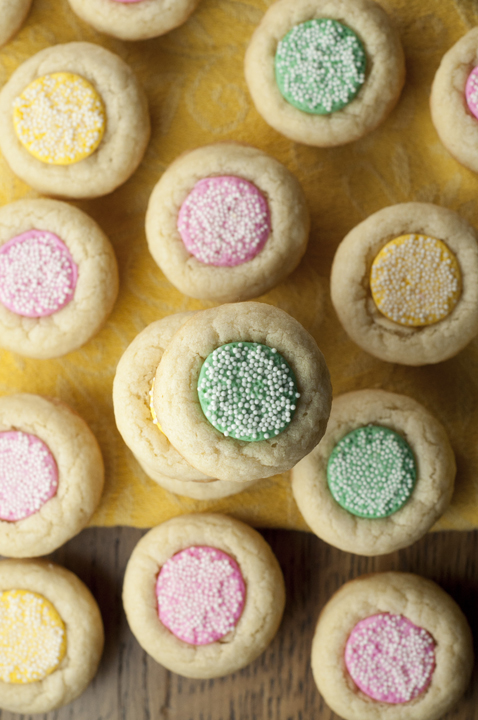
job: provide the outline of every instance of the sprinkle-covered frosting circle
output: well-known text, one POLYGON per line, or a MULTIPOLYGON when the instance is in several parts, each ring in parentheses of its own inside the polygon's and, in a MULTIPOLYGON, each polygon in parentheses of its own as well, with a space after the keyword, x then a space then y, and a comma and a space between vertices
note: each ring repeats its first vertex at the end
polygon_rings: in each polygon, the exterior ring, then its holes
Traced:
POLYGON ((301 396, 297 391, 296 378, 290 366, 277 350, 262 344, 246 342, 235 342, 220 346, 207 357, 202 366, 198 383, 198 393, 201 407, 206 417, 213 426, 226 436, 249 442, 265 440, 276 437, 287 428, 295 413, 297 399, 301 396))
POLYGON ((270 212, 267 200, 254 184, 242 178, 234 176, 218 176, 205 178, 198 181, 181 206, 178 217, 178 230, 187 251, 202 263, 216 266, 233 267, 251 260, 262 250, 271 232, 270 212))
POLYGON ((465 91, 466 100, 468 108, 473 115, 478 119, 478 67, 475 67, 471 72, 468 77, 466 84, 465 91))
POLYGON ((56 462, 51 452, 45 443, 35 435, 15 430, 0 432, 0 520, 15 521, 21 520, 37 512, 50 499, 56 494, 58 487, 58 470, 56 462))
POLYGON ((456 256, 443 241, 428 236, 416 234, 407 234, 391 240, 383 247, 375 258, 371 267, 370 285, 372 296, 378 310, 389 319, 401 325, 418 327, 430 325, 443 320, 452 312, 458 301, 461 293, 461 273, 456 256))
POLYGON ((59 165, 68 165, 76 163, 90 156, 98 147, 104 135, 106 123, 106 111, 100 95, 90 82, 76 74, 64 72, 59 72, 40 77, 30 83, 13 102, 13 123, 18 139, 28 152, 44 163, 59 165))
POLYGON ((23 316, 36 318, 51 315, 66 306, 73 299, 78 277, 78 268, 71 255, 70 251, 60 238, 51 232, 40 230, 30 230, 13 238, 0 247, 0 302, 13 313, 23 316))
POLYGON ((335 112, 342 109, 354 99, 365 81, 366 55, 363 44, 353 30, 336 20, 324 18, 307 21, 295 26, 279 41, 275 57, 275 75, 278 88, 285 100, 296 108, 307 113, 323 115, 335 112))
POLYGON ((327 478, 330 491, 335 500, 346 510, 354 515, 365 518, 383 518, 391 515, 400 509, 407 501, 412 493, 416 480, 416 465, 412 450, 406 441, 397 433, 387 428, 371 425, 364 427, 360 427, 344 436, 333 449, 327 465, 327 478))
POLYGON ((354 682, 366 695, 379 702, 397 704, 409 702, 425 691, 430 684, 435 667, 435 643, 431 635, 424 629, 416 626, 404 616, 385 613, 371 616, 360 621, 353 629, 347 641, 345 651, 345 663, 348 671, 354 682))
POLYGON ((44 679, 58 668, 66 653, 66 628, 54 605, 42 595, 27 590, 9 590, 0 593, 0 680, 7 683, 22 684, 34 682, 44 679))
POLYGON ((163 566, 157 578, 156 589, 159 619, 178 638, 193 645, 203 645, 212 643, 222 638, 234 629, 244 609, 246 589, 240 568, 236 561, 223 551, 207 546, 192 546, 172 556, 163 566))

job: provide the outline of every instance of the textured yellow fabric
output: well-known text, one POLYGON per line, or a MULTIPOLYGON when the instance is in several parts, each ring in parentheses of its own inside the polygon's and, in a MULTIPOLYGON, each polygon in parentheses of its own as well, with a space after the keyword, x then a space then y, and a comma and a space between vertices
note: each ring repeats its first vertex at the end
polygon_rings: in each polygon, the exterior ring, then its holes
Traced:
MULTIPOLYGON (((4 83, 19 64, 38 51, 54 43, 83 40, 99 43, 123 57, 132 67, 148 92, 154 132, 144 160, 132 179, 111 195, 77 205, 94 217, 110 237, 119 259, 121 286, 118 302, 104 329, 81 350, 54 361, 29 360, 0 350, 0 393, 27 391, 58 397, 71 404, 87 420, 99 439, 105 458, 107 473, 106 489, 93 523, 99 525, 127 524, 147 527, 184 512, 207 509, 228 512, 255 525, 306 529, 290 493, 288 476, 271 479, 235 498, 203 504, 164 492, 144 475, 122 441, 114 424, 111 391, 116 362, 136 334, 150 322, 174 312, 207 307, 182 295, 167 282, 148 254, 144 231, 144 217, 149 195, 162 172, 182 151, 212 142, 231 139, 252 143, 280 159, 302 181, 312 212, 312 228, 308 251, 298 270, 285 282, 260 300, 280 306, 299 320, 315 336, 330 366, 335 394, 375 386, 413 396, 438 416, 449 432, 458 462, 457 486, 452 507, 438 527, 464 529, 478 526, 478 342, 474 342, 454 359, 433 367, 409 368, 383 363, 360 350, 346 337, 329 304, 328 278, 335 249, 346 233, 361 220, 384 206, 409 200, 430 201, 450 207, 478 225, 478 177, 458 165, 443 148, 431 123, 428 103, 431 83, 443 53, 478 21, 478 6, 469 0, 381 0, 399 25, 407 60, 407 80, 399 104, 382 127, 360 141, 341 148, 320 150, 290 142, 268 127, 254 109, 244 81, 243 60, 248 40, 270 2, 262 0, 202 0, 187 24, 163 37, 139 43, 123 43, 95 32, 73 14, 66 0, 34 0, 32 11, 18 36, 0 52, 0 84, 4 83)), ((18 180, 0 157, 0 202, 37 195, 18 180)))

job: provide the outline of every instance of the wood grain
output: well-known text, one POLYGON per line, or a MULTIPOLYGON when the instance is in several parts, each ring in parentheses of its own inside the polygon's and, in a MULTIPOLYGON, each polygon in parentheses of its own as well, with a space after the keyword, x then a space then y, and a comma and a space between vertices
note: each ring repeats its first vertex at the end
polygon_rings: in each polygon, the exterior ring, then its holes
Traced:
MULTIPOLYGON (((275 552, 283 569, 288 593, 286 611, 280 631, 269 649, 253 664, 239 673, 214 681, 191 681, 168 672, 149 658, 140 648, 128 628, 121 604, 122 579, 128 558, 143 532, 129 528, 104 529, 94 528, 86 530, 54 554, 52 559, 72 570, 89 586, 99 603, 104 618, 107 642, 97 677, 85 693, 71 704, 57 711, 41 716, 22 716, 0 711, 0 720, 34 719, 53 720, 333 720, 338 717, 330 711, 317 692, 309 666, 310 646, 318 613, 329 597, 347 580, 369 571, 399 570, 415 572, 435 580, 455 598, 467 616, 474 634, 478 639, 478 533, 441 533, 427 536, 407 550, 379 558, 363 558, 341 552, 325 544, 310 534, 272 530, 263 533, 275 552)), ((455 709, 447 716, 447 720, 478 720, 478 675, 477 671, 466 695, 455 709)))

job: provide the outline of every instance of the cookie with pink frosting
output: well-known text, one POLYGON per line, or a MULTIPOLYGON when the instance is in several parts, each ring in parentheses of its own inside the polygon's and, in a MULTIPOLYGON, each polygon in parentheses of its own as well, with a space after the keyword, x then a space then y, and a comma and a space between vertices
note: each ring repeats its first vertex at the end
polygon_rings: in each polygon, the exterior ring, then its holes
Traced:
POLYGON ((63 202, 40 199, 36 200, 23 200, 3 206, 0 210, 0 346, 23 355, 42 359, 60 356, 78 348, 89 340, 101 327, 110 313, 118 293, 118 273, 114 252, 108 239, 96 223, 83 212, 63 202))
POLYGON ((200 0, 134 0, 69 0, 72 10, 83 20, 99 31, 118 38, 131 41, 148 39, 162 35, 183 24, 193 12, 200 0))
POLYGON ((474 27, 454 44, 443 57, 433 82, 430 103, 432 120, 441 141, 452 156, 460 163, 474 172, 478 174, 478 28, 474 27))
POLYGON ((197 514, 177 517, 155 528, 142 538, 134 550, 127 567, 124 584, 123 599, 128 622, 140 645, 158 662, 174 672, 192 678, 211 678, 223 676, 245 667, 266 649, 278 629, 285 604, 284 582, 279 565, 269 546, 258 533, 243 523, 223 515, 197 514))
POLYGON ((66 405, 58 401, 30 394, 19 394, 0 397, 0 555, 14 557, 35 557, 47 554, 59 547, 85 527, 99 502, 104 484, 104 471, 101 453, 95 438, 85 421, 66 405))
POLYGON ((436 720, 453 707, 467 687, 473 665, 473 649, 471 632, 466 619, 455 601, 437 585, 429 580, 409 573, 387 572, 363 576, 346 584, 328 601, 319 618, 312 646, 312 669, 319 691, 332 710, 346 720, 397 720, 405 717, 411 720, 436 720))
POLYGON ((182 155, 167 169, 154 189, 149 202, 146 223, 146 233, 151 254, 170 282, 188 296, 220 302, 231 302, 247 300, 263 294, 285 279, 298 265, 306 249, 310 225, 309 214, 303 190, 295 177, 279 162, 262 151, 247 145, 229 142, 202 147, 182 155))

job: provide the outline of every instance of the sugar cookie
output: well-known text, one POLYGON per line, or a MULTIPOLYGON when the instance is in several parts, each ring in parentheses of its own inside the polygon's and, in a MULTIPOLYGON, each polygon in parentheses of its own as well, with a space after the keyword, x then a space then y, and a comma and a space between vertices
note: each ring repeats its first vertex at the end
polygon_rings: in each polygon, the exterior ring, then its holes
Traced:
POLYGON ((124 608, 133 634, 146 652, 171 671, 192 678, 211 678, 223 676, 245 667, 266 649, 275 635, 281 620, 285 602, 284 582, 279 565, 269 546, 257 532, 243 523, 223 515, 198 514, 181 516, 168 521, 150 531, 140 541, 133 552, 126 570, 123 594, 124 608))
POLYGON ((174 0, 170 2, 166 0, 69 0, 71 8, 79 17, 99 31, 124 40, 141 40, 160 36, 183 24, 195 9, 200 0, 174 0))
POLYGON ((331 391, 328 369, 315 341, 298 322, 281 310, 265 304, 249 302, 225 305, 198 313, 179 329, 167 348, 159 365, 155 380, 153 404, 161 426, 172 444, 187 461, 204 473, 222 480, 243 482, 268 477, 291 468, 318 443, 324 433, 330 409, 331 391), (230 370, 221 371, 215 379, 208 369, 219 394, 211 403, 206 415, 201 408, 198 395, 201 370, 211 353, 223 352, 231 342, 235 348, 228 359, 230 370), (287 378, 293 374, 297 388, 290 389, 287 378), (247 345, 252 352, 245 353, 247 345), (271 359, 276 354, 277 362, 271 359))
POLYGON ((420 404, 409 397, 380 390, 363 390, 345 394, 334 399, 326 432, 320 444, 292 470, 292 490, 300 511, 313 532, 327 542, 345 551, 363 555, 386 554, 410 545, 426 533, 445 511, 451 500, 456 470, 454 454, 443 426, 420 404))
POLYGON ((21 27, 31 7, 32 0, 0 0, 0 16, 2 20, 0 31, 0 46, 2 46, 11 40, 21 27))
POLYGON ((176 332, 195 313, 185 312, 168 316, 147 326, 131 343, 118 363, 113 388, 113 400, 116 423, 124 440, 147 475, 164 488, 175 493, 198 499, 215 499, 240 492, 254 483, 239 483, 214 480, 190 466, 173 447, 164 433, 153 421, 150 395, 156 371, 165 350, 176 332))
POLYGON ((115 255, 110 242, 97 224, 83 212, 63 202, 44 199, 16 201, 0 208, 0 346, 23 355, 44 359, 61 356, 80 347, 94 336, 105 322, 112 309, 118 293, 118 273, 115 255))
POLYGON ((431 113, 433 123, 442 143, 457 161, 474 172, 478 172, 478 125, 477 106, 478 28, 473 28, 448 50, 442 59, 433 82, 430 100, 431 113))
POLYGON ((332 710, 346 720, 400 720, 405 717, 411 720, 438 720, 458 701, 468 685, 473 665, 473 648, 471 632, 466 619, 455 601, 432 581, 409 573, 387 572, 360 577, 345 584, 328 602, 320 615, 312 646, 312 669, 319 691, 332 710))
POLYGON ((69 703, 84 691, 95 675, 102 652, 104 641, 103 625, 99 609, 89 590, 74 574, 57 565, 38 561, 2 560, 0 564, 0 708, 17 713, 45 713, 69 703))
POLYGON ((398 101, 405 77, 405 60, 398 33, 383 9, 371 0, 278 0, 269 8, 251 39, 245 58, 245 76, 255 106, 266 122, 279 132, 293 140, 309 145, 324 147, 341 145, 358 139, 370 132, 383 122, 398 101))
POLYGON ((309 213, 303 191, 297 180, 281 163, 256 148, 232 142, 225 142, 196 149, 180 156, 165 172, 154 189, 149 202, 146 220, 146 233, 151 254, 169 280, 183 293, 193 297, 223 302, 246 300, 263 294, 285 279, 298 265, 306 249, 310 224, 309 213))
POLYGON ((145 95, 130 68, 119 57, 99 46, 89 43, 75 42, 46 48, 24 62, 13 74, 0 93, 0 148, 12 170, 24 181, 40 192, 64 197, 83 198, 97 197, 111 192, 131 176, 141 161, 150 136, 150 123, 145 95))
POLYGON ((342 324, 352 339, 367 352, 383 360, 415 366, 440 362, 454 356, 478 334, 478 249, 476 232, 466 220, 450 210, 427 203, 404 203, 385 208, 372 215, 349 232, 339 246, 334 259, 331 277, 332 301, 342 324))
POLYGON ((101 453, 95 438, 86 423, 65 404, 30 394, 18 394, 0 398, 0 554, 12 557, 35 557, 48 554, 59 547, 85 527, 99 502, 103 488, 104 471, 101 453))

